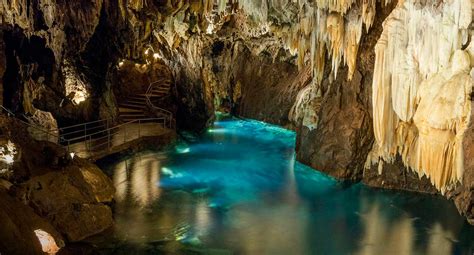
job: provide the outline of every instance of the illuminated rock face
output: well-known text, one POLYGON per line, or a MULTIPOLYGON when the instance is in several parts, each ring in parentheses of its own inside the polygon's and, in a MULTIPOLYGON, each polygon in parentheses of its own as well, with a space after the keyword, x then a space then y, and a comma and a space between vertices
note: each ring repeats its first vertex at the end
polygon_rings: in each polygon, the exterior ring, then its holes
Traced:
MULTIPOLYGON (((471 2, 458 0, 439 2, 394 1, 260 0, 147 1, 137 0, 103 1, 36 1, 18 0, 0 2, 0 22, 6 30, 0 33, 12 34, 13 40, 0 44, 0 52, 20 41, 41 41, 41 55, 50 58, 44 63, 38 59, 22 56, 5 61, 5 57, 0 53, 0 76, 10 66, 8 75, 20 73, 18 87, 23 89, 21 95, 24 111, 39 115, 50 111, 60 126, 100 118, 113 118, 117 116, 116 102, 133 90, 146 88, 148 70, 145 50, 150 48, 170 72, 176 86, 173 102, 180 127, 202 130, 217 110, 228 110, 241 116, 263 120, 295 129, 298 135, 298 160, 341 179, 357 181, 363 180, 370 185, 430 192, 442 191, 455 200, 461 211, 468 212, 472 194, 466 191, 471 189, 473 166, 466 155, 472 150, 470 118, 469 86, 470 80, 466 66, 452 66, 466 60, 465 53, 454 53, 462 48, 472 59, 473 43, 466 50, 462 46, 470 34, 471 2), (129 63, 138 64, 136 72, 120 72, 120 67, 127 69, 129 63), (68 95, 75 104, 59 105, 68 95), (415 170, 407 174, 404 168, 415 170), (408 175, 410 182, 402 182, 408 175)), ((15 48, 15 52, 34 51, 30 48, 15 48)), ((48 121, 45 126, 54 126, 54 121, 48 121)))
MULTIPOLYGON (((384 31, 375 48, 376 58, 372 91, 375 143, 373 150, 368 159, 368 164, 375 163, 380 159, 391 162, 398 153, 406 166, 414 170, 421 176, 426 175, 434 186, 443 193, 462 180, 464 169, 462 145, 465 131, 470 121, 471 105, 470 96, 473 82, 469 74, 471 67, 471 57, 467 51, 461 51, 462 41, 467 39, 468 27, 471 22, 471 5, 469 1, 453 1, 442 5, 437 13, 428 5, 417 9, 414 2, 406 1, 401 3, 384 22, 384 31)), ((379 164, 379 174, 383 171, 382 164, 379 164)))

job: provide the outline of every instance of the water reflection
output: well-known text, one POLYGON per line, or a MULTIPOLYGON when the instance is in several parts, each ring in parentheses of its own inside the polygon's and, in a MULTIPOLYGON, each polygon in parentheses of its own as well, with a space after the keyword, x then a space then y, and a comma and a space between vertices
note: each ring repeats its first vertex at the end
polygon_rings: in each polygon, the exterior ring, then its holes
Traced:
POLYGON ((157 185, 160 179, 160 171, 161 169, 160 160, 152 155, 148 155, 146 156, 142 156, 121 162, 116 165, 114 169, 113 181, 116 188, 116 200, 120 206, 128 196, 132 196, 132 201, 141 207, 145 207, 149 205, 159 198, 160 190, 157 185))
POLYGON ((194 143, 180 144, 164 153, 148 152, 108 166, 116 188, 116 233, 121 243, 126 244, 122 251, 137 254, 153 254, 157 244, 176 241, 183 245, 180 249, 166 246, 165 253, 171 250, 179 254, 191 253, 246 254, 458 254, 472 254, 474 250, 474 230, 458 214, 452 203, 437 197, 396 192, 373 190, 360 185, 347 186, 302 165, 294 160, 294 133, 254 121, 232 121, 218 121, 213 132, 209 132, 194 143))

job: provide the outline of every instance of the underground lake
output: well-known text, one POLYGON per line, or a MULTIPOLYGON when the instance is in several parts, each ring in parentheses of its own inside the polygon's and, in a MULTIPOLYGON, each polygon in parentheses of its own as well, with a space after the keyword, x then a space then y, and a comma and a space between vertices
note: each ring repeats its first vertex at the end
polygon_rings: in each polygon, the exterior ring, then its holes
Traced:
POLYGON ((437 196, 375 189, 359 184, 348 185, 340 182, 300 163, 295 160, 295 133, 276 126, 253 120, 222 117, 201 136, 186 136, 164 151, 148 151, 112 162, 101 162, 101 167, 113 180, 116 190, 114 212, 116 224, 111 232, 94 244, 105 254, 465 254, 472 255, 474 251, 474 230, 458 212, 452 202, 437 196))

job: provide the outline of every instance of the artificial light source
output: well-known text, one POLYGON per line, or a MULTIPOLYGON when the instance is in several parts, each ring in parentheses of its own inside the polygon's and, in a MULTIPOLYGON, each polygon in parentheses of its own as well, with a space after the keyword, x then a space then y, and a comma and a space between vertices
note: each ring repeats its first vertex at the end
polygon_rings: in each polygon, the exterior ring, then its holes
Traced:
POLYGON ((122 67, 124 63, 124 61, 120 61, 118 64, 119 67, 122 67))
POLYGON ((73 64, 65 60, 63 70, 63 74, 65 78, 65 99, 69 100, 76 105, 86 100, 89 96, 89 86, 81 77, 81 75, 73 64))
POLYGON ((14 157, 17 153, 16 147, 14 143, 13 143, 9 140, 5 147, 0 147, 0 161, 2 161, 8 165, 10 165, 14 163, 14 157))
POLYGON ((207 28, 206 31, 207 34, 213 34, 214 26, 212 23, 210 23, 207 28))
POLYGON ((74 96, 73 101, 76 103, 74 104, 78 104, 86 100, 86 94, 82 91, 77 91, 74 96))
POLYGON ((34 230, 34 231, 42 247, 42 251, 49 254, 56 254, 60 249, 56 243, 56 242, 52 236, 47 232, 41 229, 34 230))
POLYGON ((72 152, 68 155, 70 155, 71 159, 74 159, 75 155, 75 154, 76 153, 72 152))

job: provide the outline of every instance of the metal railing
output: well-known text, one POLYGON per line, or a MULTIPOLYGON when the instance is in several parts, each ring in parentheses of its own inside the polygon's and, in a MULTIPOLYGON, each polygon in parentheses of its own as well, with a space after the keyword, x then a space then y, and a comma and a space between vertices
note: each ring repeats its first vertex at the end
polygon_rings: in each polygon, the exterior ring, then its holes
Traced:
POLYGON ((166 120, 164 125, 168 128, 173 128, 173 114, 169 111, 165 109, 161 108, 157 106, 151 101, 151 97, 153 96, 153 89, 156 84, 162 84, 164 81, 164 79, 160 79, 158 80, 150 83, 150 84, 145 94, 146 100, 147 105, 148 105, 154 114, 158 114, 164 116, 166 120))
MULTIPOLYGON (((150 131, 155 131, 148 127, 145 129, 143 124, 155 123, 165 128, 169 122, 166 117, 160 117, 156 118, 147 118, 130 121, 113 127, 110 119, 94 121, 60 128, 59 130, 63 132, 61 135, 53 133, 41 127, 16 118, 18 122, 41 133, 46 136, 47 140, 51 141, 52 138, 69 152, 79 153, 84 152, 89 153, 89 156, 101 150, 105 151, 109 151, 115 146, 119 146, 127 142, 146 136, 151 136, 150 131), (74 136, 68 140, 67 136, 74 136)), ((16 116, 12 111, 0 105, 0 111, 4 111, 12 117, 16 116)))
POLYGON ((113 147, 118 146, 130 141, 138 139, 145 136, 150 136, 149 129, 142 128, 144 123, 154 123, 163 125, 165 128, 166 119, 164 116, 159 118, 150 118, 133 120, 125 123, 94 132, 90 132, 86 135, 73 138, 74 139, 66 140, 66 146, 69 151, 73 151, 76 153, 86 152, 90 154, 101 151, 110 151, 113 147), (80 147, 77 145, 83 145, 80 147))
MULTIPOLYGON (((27 127, 27 129, 30 128, 34 130, 36 132, 38 132, 44 136, 45 140, 57 143, 61 143, 62 139, 62 138, 59 134, 55 133, 50 130, 44 128, 44 127, 30 123, 19 118, 16 118, 17 121, 27 127)), ((0 109, 4 111, 9 115, 7 116, 16 117, 16 115, 12 111, 1 105, 0 104, 0 109)), ((33 122, 27 116, 23 115, 22 116, 29 121, 33 122)))
POLYGON ((98 120, 79 124, 63 127, 59 129, 61 136, 64 141, 74 142, 79 141, 90 134, 109 129, 112 125, 112 119, 106 119, 104 120, 98 120))

